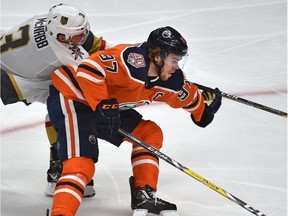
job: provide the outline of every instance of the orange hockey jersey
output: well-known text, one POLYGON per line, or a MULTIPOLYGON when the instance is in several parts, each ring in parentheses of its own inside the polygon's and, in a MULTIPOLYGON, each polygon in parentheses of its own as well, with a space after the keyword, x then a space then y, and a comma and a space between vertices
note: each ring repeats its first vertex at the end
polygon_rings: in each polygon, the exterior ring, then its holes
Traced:
POLYGON ((59 67, 52 75, 52 84, 67 98, 82 102, 95 110, 99 102, 104 99, 111 98, 117 98, 121 110, 134 108, 139 106, 151 104, 154 101, 163 102, 174 108, 183 108, 192 114, 196 121, 200 121, 205 107, 202 95, 196 86, 192 83, 185 79, 183 72, 179 69, 166 81, 158 80, 155 86, 151 88, 145 88, 145 84, 149 68, 149 61, 146 49, 145 44, 122 44, 109 49, 97 52, 92 55, 83 61, 78 67, 74 66, 67 66, 59 67))

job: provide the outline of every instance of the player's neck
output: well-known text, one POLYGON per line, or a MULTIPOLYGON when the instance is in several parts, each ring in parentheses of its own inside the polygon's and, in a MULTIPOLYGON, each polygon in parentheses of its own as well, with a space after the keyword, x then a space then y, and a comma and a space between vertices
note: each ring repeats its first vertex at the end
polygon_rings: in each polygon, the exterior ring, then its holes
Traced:
POLYGON ((156 66, 153 62, 150 62, 148 74, 148 76, 153 77, 158 76, 158 70, 156 66))

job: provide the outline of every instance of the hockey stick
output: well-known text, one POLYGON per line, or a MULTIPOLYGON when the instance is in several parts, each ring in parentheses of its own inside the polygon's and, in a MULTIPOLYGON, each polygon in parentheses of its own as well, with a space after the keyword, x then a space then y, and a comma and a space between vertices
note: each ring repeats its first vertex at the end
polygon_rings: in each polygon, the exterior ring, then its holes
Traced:
POLYGON ((220 95, 225 98, 238 102, 263 110, 280 116, 286 118, 287 118, 287 113, 284 112, 270 107, 253 102, 227 93, 221 92, 221 91, 210 88, 196 83, 194 83, 197 87, 203 90, 211 92, 215 94, 220 95))
POLYGON ((211 182, 193 171, 182 165, 168 156, 149 145, 140 140, 129 133, 120 128, 119 127, 118 132, 118 133, 127 138, 128 138, 149 151, 183 172, 200 182, 222 195, 228 199, 234 202, 242 207, 255 215, 260 216, 266 216, 266 215, 258 210, 257 210, 250 206, 246 203, 233 195, 229 193, 220 187, 211 182))

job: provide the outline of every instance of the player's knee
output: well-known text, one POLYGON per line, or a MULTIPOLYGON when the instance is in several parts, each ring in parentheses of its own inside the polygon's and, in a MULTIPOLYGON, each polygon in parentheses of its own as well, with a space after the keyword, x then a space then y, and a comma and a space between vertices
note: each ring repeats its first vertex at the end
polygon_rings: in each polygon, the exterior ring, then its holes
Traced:
POLYGON ((155 148, 160 149, 162 147, 163 141, 163 133, 161 128, 155 122, 151 121, 145 121, 147 122, 148 134, 147 141, 148 143, 151 138, 151 142, 155 148))
POLYGON ((163 139, 163 134, 162 130, 155 122, 148 120, 142 120, 138 125, 135 132, 138 134, 134 136, 138 136, 140 138, 146 143, 156 148, 156 149, 160 149, 162 147, 163 139))
POLYGON ((94 175, 95 170, 95 166, 92 158, 84 157, 79 157, 77 158, 72 158, 64 161, 63 163, 63 167, 62 176, 71 174, 84 176, 86 181, 86 184, 90 182, 92 179, 94 175))

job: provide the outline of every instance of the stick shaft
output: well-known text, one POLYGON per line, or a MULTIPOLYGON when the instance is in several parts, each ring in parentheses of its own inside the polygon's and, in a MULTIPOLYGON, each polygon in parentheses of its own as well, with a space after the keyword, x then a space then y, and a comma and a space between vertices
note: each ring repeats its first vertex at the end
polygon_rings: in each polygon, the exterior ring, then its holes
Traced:
POLYGON ((120 128, 119 127, 118 132, 118 133, 136 143, 146 149, 152 153, 170 164, 193 178, 202 183, 223 196, 244 208, 254 214, 258 216, 265 216, 265 214, 264 214, 258 210, 257 210, 250 206, 246 203, 233 195, 224 190, 220 187, 211 182, 200 175, 189 169, 171 158, 163 153, 159 151, 155 148, 147 144, 135 137, 129 133, 120 128))
POLYGON ((287 113, 270 107, 257 103, 242 98, 237 96, 226 93, 219 91, 216 90, 209 87, 204 86, 196 83, 194 83, 197 87, 203 90, 211 92, 215 94, 220 95, 225 98, 241 103, 246 104, 246 105, 266 111, 280 116, 286 118, 287 118, 287 113))

